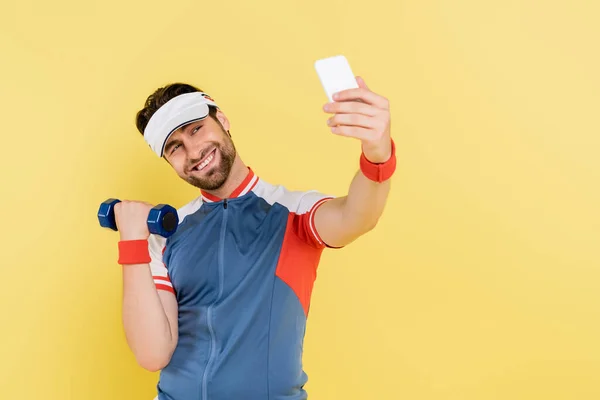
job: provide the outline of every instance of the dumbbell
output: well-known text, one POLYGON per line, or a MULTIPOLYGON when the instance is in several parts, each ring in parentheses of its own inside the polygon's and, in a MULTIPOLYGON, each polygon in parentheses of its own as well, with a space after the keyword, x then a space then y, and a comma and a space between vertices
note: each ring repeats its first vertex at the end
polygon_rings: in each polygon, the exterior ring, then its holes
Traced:
MULTIPOLYGON (((166 238, 172 235, 178 227, 179 221, 177 210, 171 206, 164 204, 159 204, 150 210, 147 221, 148 228, 150 233, 159 235, 166 238)), ((101 226, 107 228, 118 231, 115 218, 114 206, 121 201, 117 199, 110 198, 101 204, 98 213, 98 218, 101 226)))

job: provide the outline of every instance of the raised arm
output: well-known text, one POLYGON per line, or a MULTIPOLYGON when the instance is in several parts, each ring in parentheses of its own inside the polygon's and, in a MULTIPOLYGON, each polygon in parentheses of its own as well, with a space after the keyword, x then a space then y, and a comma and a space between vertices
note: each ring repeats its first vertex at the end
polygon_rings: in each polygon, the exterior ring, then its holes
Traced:
POLYGON ((115 205, 115 215, 121 238, 119 245, 119 260, 123 269, 123 322, 127 342, 139 365, 150 371, 157 371, 165 367, 169 362, 176 346, 178 338, 178 307, 172 286, 169 280, 166 268, 162 262, 162 252, 158 237, 150 236, 146 223, 148 214, 152 206, 145 203, 124 201, 115 205))
POLYGON ((391 123, 389 101, 385 98, 369 90, 361 78, 357 77, 359 88, 342 91, 334 97, 334 102, 325 105, 324 111, 334 115, 327 121, 333 134, 359 139, 362 144, 362 152, 359 170, 353 178, 346 196, 328 201, 316 210, 314 219, 315 227, 323 241, 333 247, 341 247, 350 243, 376 226, 383 212, 390 189, 390 178, 395 170, 396 162, 395 147, 390 134, 391 123))

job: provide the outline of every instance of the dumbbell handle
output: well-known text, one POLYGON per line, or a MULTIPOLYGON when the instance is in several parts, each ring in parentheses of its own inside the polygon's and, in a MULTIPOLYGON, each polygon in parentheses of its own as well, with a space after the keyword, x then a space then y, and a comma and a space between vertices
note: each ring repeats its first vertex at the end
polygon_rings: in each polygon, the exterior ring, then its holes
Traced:
MULTIPOLYGON (((177 210, 171 206, 166 204, 159 204, 150 210, 147 220, 148 228, 150 233, 159 235, 165 237, 165 238, 171 236, 176 230, 179 222, 177 210)), ((101 226, 118 232, 115 216, 114 207, 120 200, 111 198, 101 204, 98 213, 98 218, 101 226)))

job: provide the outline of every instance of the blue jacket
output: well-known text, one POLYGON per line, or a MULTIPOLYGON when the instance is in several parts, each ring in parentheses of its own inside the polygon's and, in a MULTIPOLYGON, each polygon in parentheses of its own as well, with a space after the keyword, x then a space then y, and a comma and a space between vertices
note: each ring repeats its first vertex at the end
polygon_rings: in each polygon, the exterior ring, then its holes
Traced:
POLYGON ((161 372, 157 387, 159 400, 299 400, 308 398, 303 387, 308 380, 302 365, 303 343, 312 290, 322 250, 326 247, 314 228, 314 211, 331 197, 314 191, 296 192, 262 181, 250 169, 247 178, 228 199, 218 199, 204 192, 197 198, 178 210, 180 223, 176 233, 167 239, 151 235, 149 245, 152 259, 151 267, 157 289, 175 293, 179 309, 179 341, 170 362, 161 372))

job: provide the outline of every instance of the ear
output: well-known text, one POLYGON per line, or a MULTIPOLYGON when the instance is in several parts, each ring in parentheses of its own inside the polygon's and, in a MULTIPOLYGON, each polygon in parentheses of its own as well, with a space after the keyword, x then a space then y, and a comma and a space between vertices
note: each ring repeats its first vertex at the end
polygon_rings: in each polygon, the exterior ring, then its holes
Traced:
POLYGON ((222 111, 218 110, 217 109, 216 117, 223 127, 225 131, 229 131, 230 127, 230 123, 228 119, 222 111))

